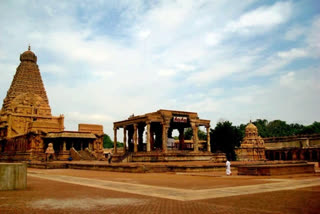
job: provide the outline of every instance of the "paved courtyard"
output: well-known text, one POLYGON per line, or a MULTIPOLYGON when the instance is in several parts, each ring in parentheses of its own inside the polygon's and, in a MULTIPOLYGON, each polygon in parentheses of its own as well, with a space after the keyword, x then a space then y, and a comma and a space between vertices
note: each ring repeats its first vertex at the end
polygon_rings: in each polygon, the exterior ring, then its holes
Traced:
POLYGON ((196 173, 122 173, 99 171, 60 169, 47 170, 43 169, 28 169, 28 186, 26 190, 14 191, 0 191, 0 213, 175 213, 307 213, 319 213, 320 207, 320 174, 263 177, 245 176, 225 176, 223 170, 214 172, 196 173))

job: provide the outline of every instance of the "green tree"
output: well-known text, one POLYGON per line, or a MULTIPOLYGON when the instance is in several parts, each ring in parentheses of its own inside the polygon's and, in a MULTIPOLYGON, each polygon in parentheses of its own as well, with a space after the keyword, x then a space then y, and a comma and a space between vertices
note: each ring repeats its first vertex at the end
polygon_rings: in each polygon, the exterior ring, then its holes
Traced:
POLYGON ((268 127, 268 121, 265 119, 258 119, 252 123, 258 128, 259 135, 262 137, 268 137, 269 135, 267 125, 268 127))
MULTIPOLYGON (((189 140, 191 139, 193 135, 193 131, 192 128, 187 128, 185 132, 184 133, 184 139, 189 140)), ((206 140, 207 138, 207 134, 203 131, 199 129, 198 130, 198 139, 201 140, 206 140)))
MULTIPOLYGON (((113 148, 114 146, 114 144, 109 135, 105 134, 103 137, 103 147, 106 148, 113 148)), ((117 146, 118 148, 123 147, 123 143, 119 142, 117 142, 117 146)))
POLYGON ((288 136, 292 135, 290 125, 289 125, 284 121, 279 120, 275 120, 270 122, 269 122, 267 126, 267 131, 269 136, 279 137, 284 136, 288 136))
POLYGON ((109 136, 110 135, 105 134, 103 137, 103 147, 106 148, 113 148, 114 144, 113 146, 113 142, 109 136))
POLYGON ((320 133, 320 122, 316 122, 316 120, 314 123, 308 126, 304 126, 300 131, 299 134, 315 134, 320 133))
POLYGON ((232 123, 228 121, 223 121, 225 122, 220 122, 216 125, 215 129, 211 129, 210 135, 211 151, 216 152, 220 151, 226 153, 228 159, 236 160, 236 155, 234 150, 235 148, 240 146, 240 141, 242 138, 241 130, 238 128, 234 126, 232 126, 232 123))

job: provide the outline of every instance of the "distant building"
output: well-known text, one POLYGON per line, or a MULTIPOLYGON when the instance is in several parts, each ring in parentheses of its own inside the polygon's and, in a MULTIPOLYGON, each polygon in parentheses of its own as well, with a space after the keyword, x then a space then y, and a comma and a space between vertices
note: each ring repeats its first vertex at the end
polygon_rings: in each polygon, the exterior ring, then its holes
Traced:
POLYGON ((274 137, 264 138, 266 149, 266 158, 269 160, 299 160, 316 161, 320 161, 320 134, 311 134, 307 135, 290 136, 282 137, 274 137))
POLYGON ((81 155, 80 151, 84 151, 88 147, 91 157, 99 158, 103 154, 102 145, 103 128, 101 125, 79 124, 79 131, 64 131, 64 115, 52 116, 47 95, 44 86, 37 63, 37 56, 31 51, 29 46, 28 50, 20 55, 20 64, 17 68, 16 72, 3 104, 0 114, 0 159, 5 160, 45 160, 45 151, 49 143, 53 143, 56 159, 61 160, 67 160, 71 155, 76 159, 80 159, 85 156, 88 157, 85 153, 81 155))

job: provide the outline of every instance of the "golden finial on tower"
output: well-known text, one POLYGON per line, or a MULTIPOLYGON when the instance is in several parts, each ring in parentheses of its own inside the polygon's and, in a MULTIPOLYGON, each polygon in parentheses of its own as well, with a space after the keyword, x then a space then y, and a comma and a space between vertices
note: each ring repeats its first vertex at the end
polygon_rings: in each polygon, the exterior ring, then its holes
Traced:
POLYGON ((28 46, 28 49, 30 52, 31 48, 30 43, 28 46))

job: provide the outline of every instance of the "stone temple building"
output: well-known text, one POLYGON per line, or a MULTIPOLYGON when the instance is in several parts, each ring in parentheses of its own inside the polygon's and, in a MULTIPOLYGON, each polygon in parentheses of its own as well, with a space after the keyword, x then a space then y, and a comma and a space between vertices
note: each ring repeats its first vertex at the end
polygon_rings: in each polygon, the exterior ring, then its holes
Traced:
POLYGON ((251 161, 262 160, 266 160, 265 153, 265 147, 263 139, 258 135, 258 131, 257 127, 253 124, 251 122, 246 126, 245 131, 245 136, 242 141, 241 144, 240 148, 236 149, 236 152, 238 160, 243 161, 251 161))
POLYGON ((81 159, 85 157, 95 159, 101 157, 103 152, 102 145, 103 128, 101 125, 79 124, 79 131, 64 131, 64 115, 52 116, 48 99, 41 76, 37 63, 37 56, 31 51, 29 45, 29 49, 20 55, 20 64, 17 68, 13 80, 5 98, 0 113, 0 159, 5 160, 41 160, 45 159, 45 151, 49 143, 53 143, 56 159, 61 160, 67 160, 71 155, 75 159, 81 159))

